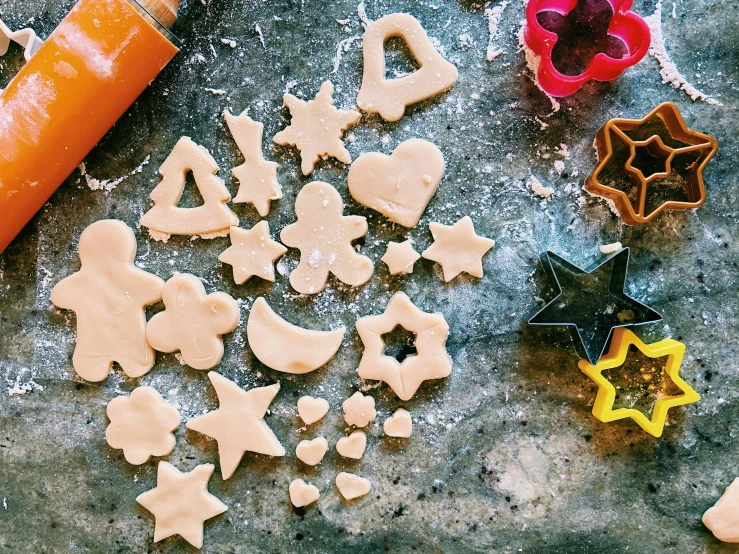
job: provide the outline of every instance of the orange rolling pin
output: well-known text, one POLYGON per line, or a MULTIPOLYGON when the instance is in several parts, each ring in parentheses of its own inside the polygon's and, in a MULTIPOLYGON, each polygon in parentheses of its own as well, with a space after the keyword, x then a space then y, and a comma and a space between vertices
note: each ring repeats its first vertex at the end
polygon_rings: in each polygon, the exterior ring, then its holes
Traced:
POLYGON ((174 56, 179 50, 165 35, 175 19, 180 0, 80 0, 40 48, 0 94, 0 254, 61 184, 174 56))

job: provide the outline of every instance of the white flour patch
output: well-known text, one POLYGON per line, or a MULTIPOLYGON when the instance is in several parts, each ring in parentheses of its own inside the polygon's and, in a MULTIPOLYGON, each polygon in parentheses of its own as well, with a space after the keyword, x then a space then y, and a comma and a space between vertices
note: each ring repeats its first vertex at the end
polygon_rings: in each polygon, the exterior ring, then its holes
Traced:
POLYGON ((611 244, 601 245, 600 248, 600 252, 603 254, 610 254, 622 250, 622 242, 616 242, 611 244))
POLYGON ((485 8, 484 15, 488 21, 488 28, 489 34, 486 54, 486 58, 488 62, 492 61, 505 52, 503 49, 495 44, 495 40, 499 34, 499 26, 504 9, 510 4, 510 0, 503 0, 492 8, 485 8))
POLYGON ((362 40, 362 36, 356 35, 342 40, 337 44, 336 53, 333 59, 333 66, 332 73, 337 73, 340 66, 341 60, 343 53, 348 52, 352 45, 355 41, 362 40))
POLYGON ((544 186, 537 178, 532 175, 529 178, 529 186, 531 190, 534 194, 542 197, 547 200, 551 197, 554 192, 554 188, 544 186))
POLYGON ((266 49, 266 45, 264 36, 262 31, 259 25, 257 24, 256 23, 254 27, 260 42, 263 48, 266 49))
POLYGON ((367 17, 365 5, 364 1, 361 1, 357 7, 357 13, 359 18, 362 25, 365 29, 372 21, 367 17))
POLYGON ((27 381, 21 382, 21 375, 18 375, 14 381, 6 378, 6 382, 10 385, 7 390, 10 397, 19 396, 35 390, 43 391, 44 387, 36 383, 33 378, 29 378, 27 381))
POLYGON ((84 176, 87 186, 92 190, 103 190, 108 192, 116 188, 118 184, 119 184, 129 177, 142 172, 144 167, 149 164, 150 159, 150 155, 147 155, 140 165, 133 169, 130 173, 118 178, 112 179, 96 179, 87 173, 85 161, 79 164, 78 168, 83 178, 84 176))
POLYGON ((552 115, 561 109, 560 103, 553 97, 546 93, 540 85, 537 78, 537 73, 540 63, 538 56, 529 48, 525 41, 524 34, 525 20, 520 22, 520 26, 518 34, 518 38, 520 46, 520 50, 524 51, 528 68, 532 74, 530 77, 538 89, 547 96, 552 106, 552 112, 547 117, 552 115))
POLYGON ((218 96, 226 95, 227 91, 224 89, 217 89, 209 88, 205 87, 204 90, 209 93, 218 96))

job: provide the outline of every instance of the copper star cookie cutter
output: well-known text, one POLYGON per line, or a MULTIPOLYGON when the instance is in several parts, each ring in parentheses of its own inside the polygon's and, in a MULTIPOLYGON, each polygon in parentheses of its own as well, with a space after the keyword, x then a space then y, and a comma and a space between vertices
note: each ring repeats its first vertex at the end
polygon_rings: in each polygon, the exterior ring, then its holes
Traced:
POLYGON ((609 120, 596 134, 595 143, 599 161, 585 182, 584 189, 591 193, 612 200, 622 219, 626 224, 633 225, 650 222, 665 210, 681 210, 697 208, 705 202, 706 194, 702 173, 703 169, 717 151, 719 145, 714 137, 688 129, 675 103, 666 102, 658 106, 641 119, 618 118, 609 120))

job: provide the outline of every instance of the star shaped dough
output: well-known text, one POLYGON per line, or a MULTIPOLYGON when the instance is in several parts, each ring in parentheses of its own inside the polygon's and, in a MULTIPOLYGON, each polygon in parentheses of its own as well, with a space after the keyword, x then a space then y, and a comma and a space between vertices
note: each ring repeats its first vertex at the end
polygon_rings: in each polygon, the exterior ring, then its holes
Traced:
POLYGON ((135 500, 155 516, 155 524, 154 541, 157 542, 173 535, 178 534, 198 549, 203 545, 203 525, 206 520, 227 511, 228 507, 206 489, 214 468, 214 464, 203 464, 186 473, 181 472, 168 462, 163 461, 158 464, 157 487, 138 496, 135 500))
POLYGON ((231 246, 219 255, 218 259, 222 262, 233 266, 234 280, 236 284, 242 284, 252 277, 256 276, 268 281, 275 282, 274 262, 287 252, 287 248, 271 238, 268 221, 262 220, 249 230, 236 227, 230 229, 231 246))
POLYGON ((389 242, 386 252, 380 260, 386 264, 391 275, 402 274, 409 274, 413 272, 415 262, 421 257, 414 249, 410 240, 407 240, 401 243, 393 242, 389 242))
POLYGON ((291 124, 285 129, 277 133, 272 140, 278 145, 294 145, 300 150, 302 174, 308 175, 314 170, 315 164, 320 158, 333 157, 346 164, 351 163, 351 156, 342 141, 343 132, 350 126, 355 124, 362 118, 358 111, 336 109, 333 104, 333 84, 329 81, 325 81, 314 99, 306 102, 288 93, 284 97, 284 103, 289 109, 292 117, 291 124))
POLYGON ((437 262, 442 266, 444 279, 447 283, 463 272, 479 278, 483 276, 482 258, 495 244, 494 240, 479 236, 475 232, 473 222, 469 216, 465 216, 452 226, 447 226, 433 222, 428 225, 434 239, 434 243, 422 253, 422 257, 437 262))
POLYGON ((208 375, 216 391, 219 401, 219 408, 187 422, 186 427, 211 437, 218 442, 222 476, 225 481, 232 476, 239 464, 244 453, 249 451, 272 456, 285 456, 285 449, 263 419, 268 408, 280 388, 279 384, 244 391, 235 383, 216 372, 211 371, 208 375))

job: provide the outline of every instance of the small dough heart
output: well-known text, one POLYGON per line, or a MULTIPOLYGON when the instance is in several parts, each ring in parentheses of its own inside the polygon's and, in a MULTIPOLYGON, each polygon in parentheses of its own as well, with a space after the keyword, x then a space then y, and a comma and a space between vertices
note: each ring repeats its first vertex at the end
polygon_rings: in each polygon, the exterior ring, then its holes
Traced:
POLYGON ((298 414, 306 425, 309 425, 318 421, 325 416, 329 409, 329 404, 325 399, 319 398, 314 398, 310 396, 302 396, 297 403, 298 414))
POLYGON ((319 437, 312 440, 304 440, 299 443, 296 449, 296 457, 306 464, 312 466, 319 464, 322 460, 328 448, 328 441, 323 437, 319 437))
POLYGON ((409 412, 401 408, 397 410, 394 414, 386 419, 383 425, 383 429, 385 434, 391 437, 410 438, 412 431, 412 420, 409 412))
POLYGON ((371 484, 369 480, 350 473, 340 472, 336 478, 336 485, 342 495, 345 499, 350 500, 367 494, 371 489, 371 484))
POLYGON ((358 430, 353 432, 347 437, 343 437, 337 442, 336 447, 337 452, 344 457, 355 459, 361 459, 366 447, 366 436, 364 432, 358 430))
POLYGON ((302 479, 296 479, 289 484, 289 494, 292 504, 296 507, 304 507, 316 501, 320 496, 319 490, 314 485, 305 483, 302 479))
POLYGON ((350 194, 357 202, 382 214, 392 221, 409 228, 415 227, 429 202, 437 190, 445 170, 444 158, 438 147, 424 139, 409 139, 399 145, 390 156, 376 152, 364 153, 352 164, 348 176, 348 186, 350 194))

